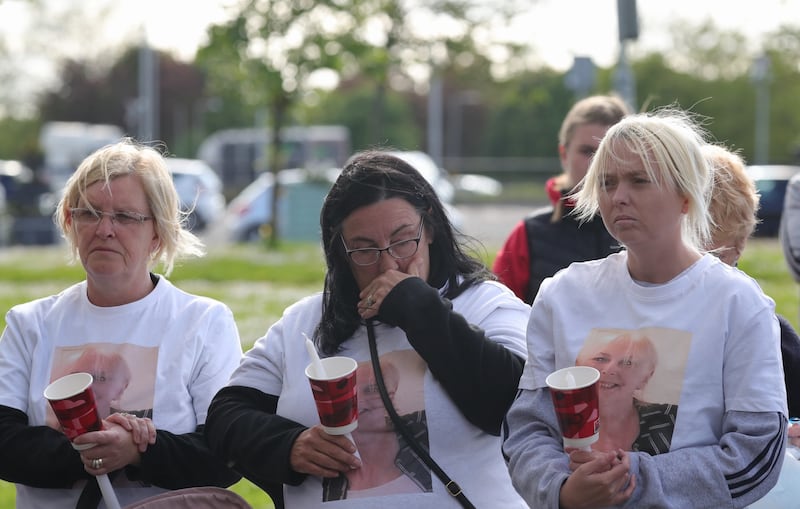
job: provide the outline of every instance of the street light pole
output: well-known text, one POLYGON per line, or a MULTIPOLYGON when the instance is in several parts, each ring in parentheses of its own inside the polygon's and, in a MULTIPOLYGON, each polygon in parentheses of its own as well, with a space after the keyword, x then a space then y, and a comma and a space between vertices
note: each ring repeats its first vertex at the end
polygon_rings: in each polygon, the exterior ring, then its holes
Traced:
POLYGON ((755 130, 755 143, 754 164, 767 164, 769 157, 769 135, 770 103, 771 64, 769 56, 765 53, 755 59, 751 72, 751 79, 755 85, 756 95, 755 130))
POLYGON ((632 110, 636 111, 636 95, 635 78, 628 62, 626 51, 626 44, 628 40, 636 40, 638 37, 638 19, 636 5, 636 0, 617 0, 618 20, 618 25, 620 48, 619 58, 617 67, 614 77, 615 89, 632 110))
POLYGON ((158 57, 149 45, 149 42, 145 34, 138 56, 138 80, 139 96, 137 102, 137 132, 139 141, 146 142, 151 142, 159 136, 158 129, 158 116, 159 108, 158 85, 159 80, 158 65, 158 57))
POLYGON ((430 88, 428 98, 428 115, 427 124, 428 146, 428 153, 438 166, 442 166, 443 160, 443 87, 441 71, 438 65, 433 66, 430 82, 430 88))
POLYGON ((427 152, 440 168, 443 164, 444 114, 443 71, 448 60, 448 52, 445 44, 440 41, 435 43, 431 46, 430 61, 430 76, 427 109, 427 152))

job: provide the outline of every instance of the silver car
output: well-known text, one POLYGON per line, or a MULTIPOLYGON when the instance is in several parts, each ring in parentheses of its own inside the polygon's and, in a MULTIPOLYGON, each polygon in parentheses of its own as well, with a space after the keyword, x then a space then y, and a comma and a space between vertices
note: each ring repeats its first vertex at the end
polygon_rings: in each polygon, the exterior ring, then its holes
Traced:
POLYGON ((188 227, 193 231, 200 232, 205 230, 210 226, 223 218, 225 211, 225 199, 221 180, 211 167, 205 162, 195 159, 167 158, 167 163, 181 202, 181 209, 188 214, 188 227))
MULTIPOLYGON (((331 168, 324 170, 287 169, 279 172, 280 186, 282 190, 278 203, 279 217, 279 234, 281 238, 290 240, 315 241, 319 240, 319 213, 326 194, 342 169, 331 168)), ((225 229, 231 241, 244 242, 265 239, 271 215, 274 176, 267 171, 259 176, 228 204, 225 219, 225 229)), ((442 201, 452 223, 458 228, 462 228, 463 220, 461 213, 452 204, 454 189, 447 176, 426 153, 415 151, 395 151, 390 153, 403 159, 417 169, 431 184, 442 201)))
MULTIPOLYGON (((336 167, 321 171, 311 171, 303 169, 291 169, 283 170, 278 173, 281 191, 278 204, 279 216, 279 236, 288 240, 313 241, 319 239, 319 212, 325 197, 341 170, 336 167)), ((224 224, 230 240, 237 242, 256 241, 267 237, 266 229, 271 217, 274 177, 272 173, 266 172, 260 175, 229 203, 225 216, 224 224)))

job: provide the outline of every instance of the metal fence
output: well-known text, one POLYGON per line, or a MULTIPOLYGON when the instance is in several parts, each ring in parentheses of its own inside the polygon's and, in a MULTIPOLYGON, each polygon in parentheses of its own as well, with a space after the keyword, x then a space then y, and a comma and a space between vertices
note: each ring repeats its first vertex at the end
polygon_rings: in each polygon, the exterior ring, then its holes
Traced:
POLYGON ((451 174, 455 175, 462 174, 477 174, 489 176, 502 181, 527 180, 542 180, 561 172, 560 160, 556 157, 444 157, 442 166, 451 174))

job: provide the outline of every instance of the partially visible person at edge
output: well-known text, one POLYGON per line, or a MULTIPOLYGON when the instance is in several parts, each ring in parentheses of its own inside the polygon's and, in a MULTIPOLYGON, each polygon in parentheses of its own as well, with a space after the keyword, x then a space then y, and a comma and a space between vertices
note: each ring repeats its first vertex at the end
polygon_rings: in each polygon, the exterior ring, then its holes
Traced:
POLYGON ((6 316, 6 325, 0 343, 0 478, 16 484, 16 508, 25 509, 97 508, 101 498, 95 476, 107 473, 122 506, 173 489, 204 485, 229 486, 242 477, 212 455, 204 441, 203 425, 211 398, 227 381, 243 355, 232 312, 223 303, 183 292, 153 269, 161 262, 166 276, 180 257, 202 255, 202 242, 183 227, 178 198, 164 159, 157 150, 126 139, 88 155, 68 181, 54 216, 74 259, 80 261, 87 278, 57 294, 12 307, 6 316), (76 358, 95 347, 124 358, 131 372, 109 372, 115 364, 84 365, 98 381, 131 375, 112 415, 101 415, 103 429, 74 438, 75 445, 97 444, 79 453, 61 431, 46 424, 53 419, 42 391, 59 373, 70 372, 76 358), (133 411, 153 418, 134 417, 133 411))
POLYGON ((529 356, 520 383, 520 393, 507 414, 503 448, 514 484, 531 506, 566 509, 596 507, 701 508, 744 508, 766 495, 778 481, 783 463, 788 421, 778 325, 774 304, 753 279, 705 252, 711 234, 708 207, 714 174, 703 153, 705 133, 687 112, 667 107, 657 112, 631 115, 610 128, 599 147, 576 199, 576 212, 583 221, 600 214, 609 231, 625 248, 601 260, 574 263, 545 282, 533 305, 527 335, 529 356), (632 331, 658 329, 659 366, 670 365, 671 377, 648 381, 648 389, 677 393, 678 410, 668 450, 653 454, 623 450, 565 450, 545 377, 555 370, 571 365, 589 334, 609 327, 632 331))
POLYGON ((787 185, 779 230, 779 236, 785 260, 790 273, 796 282, 800 283, 800 172, 791 177, 787 185))
POLYGON ((563 173, 547 180, 545 188, 551 204, 536 210, 516 224, 494 261, 492 270, 516 295, 531 304, 543 280, 575 261, 583 261, 602 258, 619 250, 619 245, 608 233, 600 218, 594 218, 582 224, 571 214, 575 202, 570 196, 577 185, 584 177, 592 157, 606 131, 630 112, 622 99, 611 95, 596 95, 577 101, 564 118, 559 132, 558 151, 563 173))
MULTIPOLYGON (((707 145, 704 149, 705 154, 715 171, 714 188, 710 203, 709 210, 712 221, 711 238, 708 250, 729 265, 736 266, 757 224, 757 213, 760 197, 754 182, 747 174, 745 164, 739 155, 719 145, 707 145)), ((780 328, 782 358, 789 416, 800 417, 800 337, 787 319, 781 315, 777 315, 780 328)), ((788 435, 800 446, 800 426, 791 426, 788 435)))
POLYGON ((396 481, 365 493, 349 493, 345 472, 371 468, 356 456, 356 448, 346 437, 326 434, 321 427, 304 368, 310 363, 303 336, 311 337, 323 357, 340 354, 370 364, 369 335, 373 329, 379 364, 391 360, 398 372, 399 383, 393 397, 399 415, 415 415, 415 437, 476 507, 519 508, 526 506, 513 488, 500 451, 500 426, 516 392, 525 357, 524 331, 530 308, 498 282, 482 263, 468 255, 434 190, 421 174, 403 160, 380 151, 366 151, 351 158, 326 197, 321 213, 322 244, 327 266, 324 291, 294 303, 245 356, 229 385, 220 391, 210 406, 206 435, 212 450, 259 487, 283 483, 286 508, 327 508, 327 500, 337 499, 337 508, 428 508, 457 507, 459 503, 423 463, 421 470, 410 463, 421 464, 405 442, 406 461, 392 448, 385 449, 405 471, 396 481), (332 482, 341 488, 330 494, 332 482))

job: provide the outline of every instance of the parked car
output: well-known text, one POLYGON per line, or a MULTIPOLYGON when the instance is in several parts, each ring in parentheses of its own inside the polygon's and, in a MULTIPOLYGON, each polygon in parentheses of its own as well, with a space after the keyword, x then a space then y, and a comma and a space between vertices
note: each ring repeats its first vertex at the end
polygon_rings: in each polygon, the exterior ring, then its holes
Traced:
POLYGON ((773 237, 778 235, 785 194, 788 182, 792 176, 800 171, 800 166, 788 165, 751 165, 746 168, 748 173, 753 179, 760 195, 760 206, 757 214, 760 221, 753 235, 763 237, 773 237))
MULTIPOLYGON (((280 236, 285 239, 296 240, 314 240, 318 238, 319 226, 319 213, 325 196, 341 170, 336 167, 327 170, 315 171, 303 169, 291 169, 283 170, 278 173, 281 195, 278 206, 280 222, 279 227, 280 236)), ((265 172, 260 175, 229 203, 225 216, 225 228, 231 240, 238 242, 256 241, 266 237, 266 228, 271 219, 274 176, 271 172, 265 172)))
MULTIPOLYGON (((290 169, 278 172, 282 191, 279 203, 279 234, 281 238, 293 240, 317 240, 319 236, 319 214, 324 197, 341 171, 338 167, 322 170, 290 169)), ((225 219, 225 227, 231 241, 241 242, 258 240, 266 237, 266 226, 270 222, 273 179, 272 173, 266 172, 259 176, 228 204, 225 219)), ((443 203, 454 225, 460 229, 463 222, 461 214, 452 203, 455 191, 445 172, 424 152, 408 151, 394 151, 392 154, 405 160, 417 169, 433 186, 443 203)))
POLYGON ((189 214, 188 219, 188 228, 196 232, 203 231, 217 221, 222 219, 225 213, 225 199, 221 180, 211 167, 203 161, 196 159, 167 158, 167 163, 181 202, 181 209, 189 214))
POLYGON ((427 153, 420 151, 392 151, 391 154, 402 159, 419 171, 428 181, 434 189, 442 202, 448 204, 452 204, 455 196, 455 189, 446 172, 440 167, 436 163, 427 153))
POLYGON ((13 160, 2 160, 0 163, 0 183, 3 188, 3 195, 6 201, 11 202, 19 201, 19 196, 24 186, 32 182, 34 177, 33 172, 28 166, 19 161, 13 160))
POLYGON ((15 160, 1 160, 0 165, 0 192, 4 197, 2 206, 3 214, 0 226, 0 244, 42 245, 56 243, 57 237, 52 217, 55 205, 55 194, 48 183, 22 162, 15 160))

